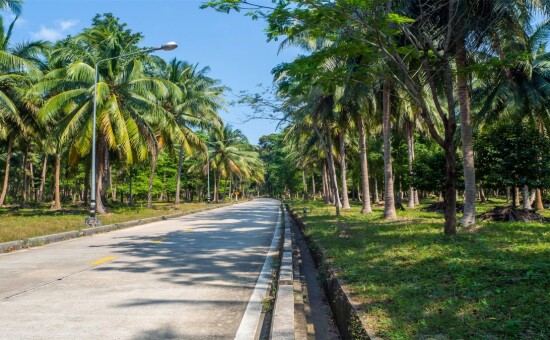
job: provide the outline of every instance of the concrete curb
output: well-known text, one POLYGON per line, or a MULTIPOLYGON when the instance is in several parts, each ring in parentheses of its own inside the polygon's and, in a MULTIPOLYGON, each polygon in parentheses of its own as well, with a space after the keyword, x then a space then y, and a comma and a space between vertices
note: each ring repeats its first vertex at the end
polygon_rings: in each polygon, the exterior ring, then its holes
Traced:
POLYGON ((273 316, 271 336, 271 339, 295 339, 294 303, 293 270, 292 244, 290 228, 290 220, 287 213, 283 210, 285 220, 283 251, 279 273, 278 286, 273 316))
POLYGON ((298 227, 310 250, 310 252, 319 271, 325 267, 325 271, 320 276, 323 285, 337 326, 343 339, 370 339, 375 340, 379 339, 363 320, 362 316, 365 312, 361 312, 362 304, 353 300, 350 289, 347 286, 344 281, 338 278, 336 272, 325 263, 326 253, 322 246, 318 244, 305 235, 304 231, 307 227, 294 211, 289 208, 288 204, 285 204, 287 211, 298 227))
POLYGON ((130 221, 83 229, 60 233, 41 236, 30 238, 23 240, 19 240, 0 243, 0 254, 37 246, 39 246, 85 236, 89 236, 100 233, 109 232, 114 230, 123 229, 136 226, 184 216, 229 206, 236 204, 247 202, 246 200, 242 202, 235 202, 208 207, 194 210, 184 211, 167 215, 153 217, 130 221))

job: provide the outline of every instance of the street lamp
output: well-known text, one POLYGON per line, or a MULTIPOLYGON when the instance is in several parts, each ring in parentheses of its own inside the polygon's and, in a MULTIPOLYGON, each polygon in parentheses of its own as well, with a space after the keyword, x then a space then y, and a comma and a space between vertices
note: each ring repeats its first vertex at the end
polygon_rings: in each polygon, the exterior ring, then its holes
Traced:
POLYGON ((100 225, 100 220, 96 218, 96 130, 97 108, 97 94, 98 72, 98 67, 100 63, 111 60, 141 54, 147 54, 152 52, 161 50, 168 51, 173 50, 179 46, 174 42, 169 42, 158 47, 150 48, 109 58, 99 60, 95 65, 94 90, 93 115, 92 147, 91 175, 91 189, 90 212, 90 217, 85 220, 85 224, 89 226, 96 226, 100 225))

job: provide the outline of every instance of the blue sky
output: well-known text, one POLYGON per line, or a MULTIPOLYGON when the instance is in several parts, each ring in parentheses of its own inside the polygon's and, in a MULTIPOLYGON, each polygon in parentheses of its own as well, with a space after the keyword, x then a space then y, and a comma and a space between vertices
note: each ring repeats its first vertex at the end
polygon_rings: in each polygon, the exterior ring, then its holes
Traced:
MULTIPOLYGON (((243 90, 257 92, 259 83, 265 86, 271 85, 272 80, 271 69, 282 62, 292 60, 297 54, 297 50, 285 50, 278 54, 278 42, 267 43, 264 31, 265 25, 263 21, 254 21, 240 14, 223 14, 210 9, 199 10, 202 0, 24 0, 23 12, 12 38, 13 42, 41 39, 54 41, 67 35, 76 35, 82 28, 90 26, 92 17, 97 13, 112 13, 126 23, 130 29, 144 33, 143 46, 155 46, 170 41, 176 41, 179 45, 178 49, 168 52, 159 52, 158 55, 166 59, 176 58, 212 68, 209 74, 212 78, 219 79, 235 93, 243 90)), ((258 143, 259 136, 275 132, 276 122, 259 120, 243 123, 249 110, 245 107, 228 107, 228 112, 221 114, 225 121, 244 132, 252 143, 258 143)), ((228 94, 228 102, 235 98, 228 94)))

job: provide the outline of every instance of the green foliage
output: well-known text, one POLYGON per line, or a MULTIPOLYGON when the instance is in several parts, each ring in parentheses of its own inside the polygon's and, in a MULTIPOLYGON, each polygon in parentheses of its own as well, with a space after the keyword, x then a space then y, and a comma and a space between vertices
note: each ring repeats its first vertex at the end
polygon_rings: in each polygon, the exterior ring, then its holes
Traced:
POLYGON ((504 121, 487 128, 479 135, 475 142, 476 161, 479 175, 487 185, 492 187, 521 186, 526 185, 530 187, 543 188, 550 184, 550 170, 548 166, 550 162, 550 139, 545 135, 541 133, 533 126, 527 123, 517 122, 508 122, 504 121))

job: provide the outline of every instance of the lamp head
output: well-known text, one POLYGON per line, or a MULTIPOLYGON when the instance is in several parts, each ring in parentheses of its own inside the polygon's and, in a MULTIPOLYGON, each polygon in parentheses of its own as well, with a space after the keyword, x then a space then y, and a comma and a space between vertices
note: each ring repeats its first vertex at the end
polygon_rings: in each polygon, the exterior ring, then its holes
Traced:
POLYGON ((176 49, 178 47, 177 43, 172 41, 160 46, 159 50, 169 51, 172 50, 176 49))

